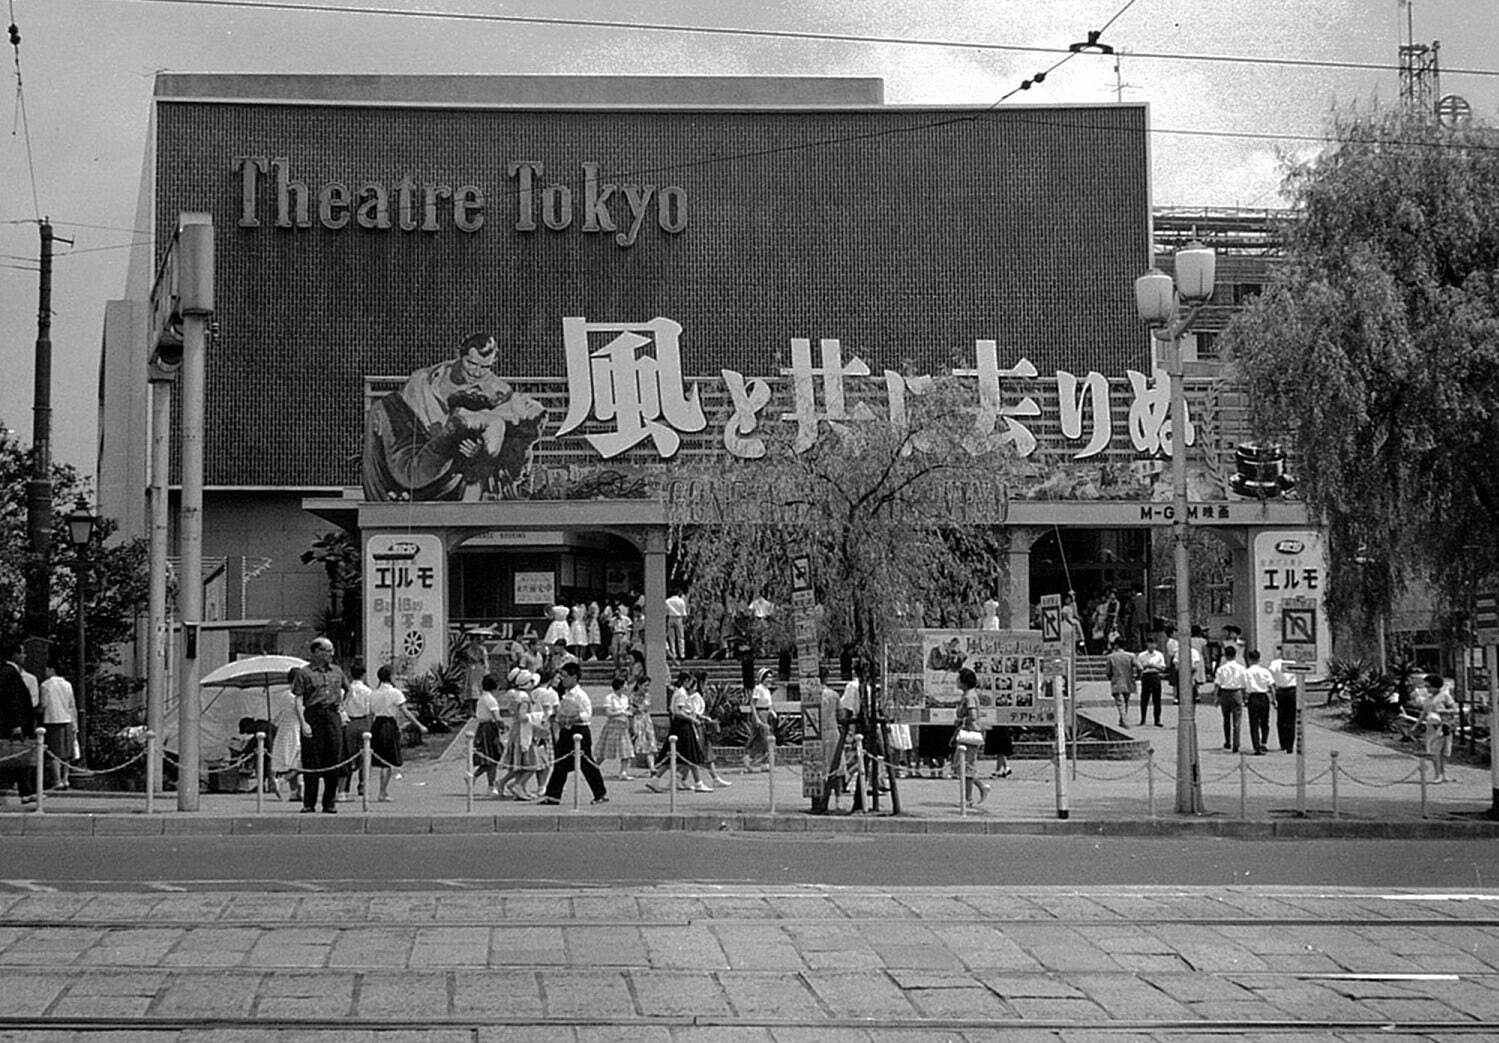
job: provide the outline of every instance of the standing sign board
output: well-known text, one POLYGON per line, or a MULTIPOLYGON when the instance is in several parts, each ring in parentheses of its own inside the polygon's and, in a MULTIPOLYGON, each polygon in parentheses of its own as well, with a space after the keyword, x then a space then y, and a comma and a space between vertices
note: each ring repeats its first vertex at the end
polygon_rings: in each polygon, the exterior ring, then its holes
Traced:
POLYGON ((1048 644, 1060 644, 1062 640, 1061 631, 1061 594, 1047 594, 1040 598, 1042 641, 1048 644))
POLYGON ((896 718, 911 723, 952 724, 958 699, 957 670, 966 666, 978 675, 979 725, 1050 726, 1055 723, 1055 706, 1040 692, 1038 667, 1048 658, 1040 631, 916 630, 907 655, 894 662, 889 680, 896 718))
POLYGON ((1475 643, 1481 646, 1499 645, 1499 593, 1487 592, 1475 596, 1474 631, 1475 643))
POLYGON ((802 794, 808 798, 821 797, 826 786, 826 760, 831 754, 836 735, 831 733, 835 717, 825 712, 821 699, 820 648, 815 615, 815 596, 812 586, 810 558, 804 554, 792 558, 792 608, 797 657, 797 672, 801 695, 802 727, 802 794))
POLYGON ((446 660, 447 597, 445 579, 445 552, 441 539, 434 534, 411 534, 379 534, 368 537, 365 548, 365 660, 372 672, 377 665, 392 664, 392 674, 398 679, 409 679, 446 660), (398 544, 412 555, 409 560, 382 562, 376 557, 389 554, 398 544), (395 648, 390 647, 394 632, 395 648))
POLYGON ((1296 661, 1298 672, 1324 675, 1331 652, 1331 634, 1324 614, 1323 599, 1326 573, 1323 536, 1318 530, 1273 530, 1258 531, 1253 540, 1254 642, 1266 660, 1275 658, 1275 648, 1281 647, 1284 658, 1296 661))

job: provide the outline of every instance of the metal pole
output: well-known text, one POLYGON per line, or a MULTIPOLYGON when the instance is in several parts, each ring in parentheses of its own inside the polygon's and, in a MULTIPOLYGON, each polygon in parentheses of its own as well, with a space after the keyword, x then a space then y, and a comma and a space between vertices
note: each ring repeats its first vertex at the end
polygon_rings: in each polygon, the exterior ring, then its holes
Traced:
POLYGON ((1191 654, 1190 572, 1189 562, 1188 497, 1186 471, 1186 408, 1180 336, 1195 314, 1194 310, 1168 339, 1171 394, 1171 461, 1173 492, 1172 526, 1176 593, 1176 630, 1178 645, 1178 665, 1177 688, 1180 702, 1177 726, 1177 766, 1175 811, 1181 814, 1202 814, 1204 810, 1196 729, 1196 703, 1191 654))
POLYGON ((1153 746, 1147 748, 1147 760, 1146 767, 1148 808, 1150 819, 1156 819, 1156 813, 1154 767, 1154 751, 1153 746))
POLYGON ((40 245, 37 329, 34 356, 33 424, 31 477, 27 483, 27 522, 30 557, 27 563, 24 614, 27 667, 34 674, 41 677, 49 657, 51 626, 51 536, 52 514, 51 389, 52 347, 50 335, 52 310, 53 228, 48 219, 40 222, 40 245))
POLYGON ((1334 819, 1338 818, 1340 810, 1339 805, 1338 760, 1339 752, 1334 750, 1330 752, 1330 767, 1332 802, 1332 815, 1334 819))
POLYGON ((577 813, 580 809, 580 792, 582 784, 581 767, 582 753, 578 735, 574 733, 573 737, 572 758, 573 783, 572 810, 577 813))
POLYGON ((44 727, 36 727, 34 734, 36 749, 35 772, 36 798, 36 810, 39 815, 43 812, 46 786, 45 781, 46 750, 45 741, 46 731, 44 727))
POLYGON ((474 742, 475 737, 473 732, 468 732, 467 737, 467 753, 465 774, 466 782, 466 814, 473 814, 475 773, 474 742))
POLYGON ((198 630, 203 618, 202 548, 203 544, 204 410, 207 325, 213 309, 213 228, 211 224, 184 224, 180 231, 178 246, 182 253, 180 291, 183 326, 181 429, 181 494, 179 520, 179 570, 178 613, 182 628, 182 651, 178 685, 179 735, 178 808, 182 811, 198 811, 199 799, 201 693, 199 687, 198 630))
POLYGON ((86 581, 85 547, 77 548, 77 557, 74 563, 76 603, 76 690, 77 698, 76 705, 78 742, 84 766, 88 764, 88 723, 91 713, 89 703, 85 661, 86 651, 85 589, 86 581))
POLYGON ((1305 817, 1307 813, 1307 785, 1302 676, 1297 674, 1295 680, 1296 697, 1294 738, 1296 762, 1296 796, 1298 817, 1305 817))
POLYGON ((668 787, 669 799, 669 813, 674 815, 676 811, 676 795, 678 783, 678 771, 677 750, 678 736, 668 736, 669 783, 668 787))
POLYGON ((157 775, 157 737, 155 732, 148 729, 146 733, 146 812, 148 816, 154 813, 154 803, 157 775))
MULTIPOLYGON (((172 382, 175 378, 175 367, 169 369, 152 363, 150 384, 151 404, 150 520, 148 602, 147 727, 158 736, 165 733, 165 698, 168 687, 169 628, 167 618, 167 566, 169 527, 168 485, 170 458, 170 429, 172 382)), ((160 746, 149 755, 157 785, 163 777, 160 746)))
POLYGON ((1487 816, 1491 819, 1499 819, 1499 748, 1496 748, 1496 736, 1499 736, 1499 645, 1489 645, 1485 648, 1488 674, 1488 692, 1490 727, 1489 738, 1490 752, 1491 792, 1492 804, 1487 816))
POLYGON ((776 742, 773 730, 767 739, 767 757, 769 797, 769 813, 774 814, 776 810, 775 781, 775 760, 776 742))
MULTIPOLYGON (((1069 818, 1070 814, 1067 771, 1065 763, 1066 753, 1066 723, 1064 686, 1061 678, 1053 678, 1052 683, 1056 728, 1054 755, 1054 769, 1057 817, 1064 820, 1069 818)), ((1076 704, 1075 691, 1072 704, 1076 704)))
POLYGON ((1241 820, 1247 819, 1247 795, 1248 791, 1247 776, 1247 761, 1245 755, 1242 751, 1239 755, 1239 779, 1240 785, 1239 816, 1241 820))
POLYGON ((363 814, 369 814, 369 791, 371 787, 372 741, 372 734, 365 730, 362 734, 361 765, 363 782, 360 795, 363 814))
POLYGON ((255 735, 256 766, 255 770, 256 802, 256 814, 263 813, 264 784, 265 746, 266 733, 258 730, 255 735))
POLYGON ((1427 803, 1428 794, 1427 787, 1426 762, 1424 758, 1418 758, 1418 766, 1420 797, 1420 814, 1422 819, 1428 818, 1427 803))
MULTIPOLYGON (((959 804, 960 812, 960 817, 965 817, 968 808, 967 793, 967 769, 966 748, 961 744, 957 744, 953 747, 958 769, 957 775, 960 786, 959 804)), ((858 773, 856 768, 856 778, 858 773)))

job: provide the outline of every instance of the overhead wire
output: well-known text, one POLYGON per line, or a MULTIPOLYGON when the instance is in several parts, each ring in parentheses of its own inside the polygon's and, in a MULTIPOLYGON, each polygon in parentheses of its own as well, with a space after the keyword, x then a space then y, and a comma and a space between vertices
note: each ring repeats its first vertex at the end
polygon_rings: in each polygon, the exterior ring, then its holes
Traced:
MULTIPOLYGON (((1071 54, 1070 48, 917 37, 901 37, 860 34, 646 22, 611 19, 407 9, 362 5, 341 5, 329 3, 298 3, 287 0, 128 0, 134 2, 197 7, 411 18, 488 23, 567 27, 667 33, 938 48, 957 50, 1046 54, 1071 54)), ((1400 70, 1398 63, 1225 54, 1128 50, 1128 57, 1149 60, 1280 66, 1355 71, 1392 72, 1400 70)), ((1499 69, 1442 67, 1443 75, 1499 77, 1499 69)), ((1128 3, 1115 17, 1132 6, 1128 3)), ((1112 18, 1099 32, 1112 25, 1112 18)))

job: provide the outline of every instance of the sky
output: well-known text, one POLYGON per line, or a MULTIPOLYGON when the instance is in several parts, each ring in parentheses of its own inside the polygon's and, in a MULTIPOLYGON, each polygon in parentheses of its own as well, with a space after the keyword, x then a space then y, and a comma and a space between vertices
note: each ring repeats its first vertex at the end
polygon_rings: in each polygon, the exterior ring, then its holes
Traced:
MULTIPOLYGON (((123 296, 129 244, 144 237, 133 229, 154 79, 157 72, 315 73, 848 75, 881 77, 890 105, 992 104, 1061 56, 995 47, 1064 48, 1114 19, 1099 37, 1121 56, 1080 55, 1001 104, 1147 102, 1151 108, 1152 189, 1156 205, 1277 207, 1284 161, 1314 155, 1331 110, 1398 99, 1397 50, 1405 35, 1408 10, 1397 0, 928 0, 779 0, 710 4, 688 0, 243 0, 5 0, 21 34, 20 65, 25 121, 20 120, 14 66, 7 62, 11 117, 0 143, 0 424, 31 442, 39 215, 47 215, 70 245, 58 242, 53 292, 53 442, 55 459, 93 474, 97 427, 98 366, 105 301, 123 296), (595 25, 541 25, 440 17, 441 12, 671 25, 673 32, 595 25), (1291 65, 1205 60, 1185 56, 1296 59, 1291 65), (680 31, 687 26, 745 30, 731 35, 680 31), (755 30, 810 34, 794 39, 752 35, 755 30), (1371 63, 1382 68, 1337 68, 1318 63, 1371 63)), ((1442 91, 1466 97, 1479 119, 1492 119, 1499 102, 1498 62, 1499 4, 1457 0, 1412 0, 1415 41, 1441 40, 1442 91)))

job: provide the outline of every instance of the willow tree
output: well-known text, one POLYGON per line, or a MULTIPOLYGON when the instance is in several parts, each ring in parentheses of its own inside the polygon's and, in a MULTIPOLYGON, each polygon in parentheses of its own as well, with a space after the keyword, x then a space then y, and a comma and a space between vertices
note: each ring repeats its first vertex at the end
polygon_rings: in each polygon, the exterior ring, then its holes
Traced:
POLYGON ((1254 419, 1261 436, 1284 439, 1297 449, 1298 480, 1309 505, 1327 526, 1331 579, 1327 601, 1334 620, 1355 627, 1385 611, 1404 582, 1416 576, 1429 580, 1450 607, 1462 608, 1474 583, 1499 573, 1499 303, 1499 135, 1485 125, 1449 131, 1424 116, 1378 111, 1335 118, 1331 145, 1314 159, 1290 166, 1285 184, 1296 218, 1286 227, 1285 252, 1265 292, 1230 325, 1224 339, 1250 389, 1254 419))
POLYGON ((824 650, 853 654, 873 671, 885 643, 904 629, 920 625, 916 609, 946 602, 972 604, 998 595, 1003 584, 1005 487, 1015 458, 1002 427, 980 419, 975 390, 950 377, 911 382, 902 408, 865 411, 865 419, 817 422, 817 428, 785 422, 762 423, 753 433, 759 458, 738 459, 709 471, 677 468, 668 483, 668 518, 678 574, 690 584, 695 605, 726 599, 741 605, 761 595, 790 613, 792 556, 808 555, 817 599, 819 636, 824 650))

